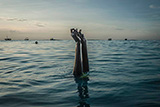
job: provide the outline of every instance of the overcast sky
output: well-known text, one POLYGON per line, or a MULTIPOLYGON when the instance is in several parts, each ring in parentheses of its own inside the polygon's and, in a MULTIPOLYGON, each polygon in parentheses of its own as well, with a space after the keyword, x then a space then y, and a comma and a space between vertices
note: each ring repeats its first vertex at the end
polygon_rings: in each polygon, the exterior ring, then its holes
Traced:
POLYGON ((126 38, 131 39, 160 39, 160 0, 0 0, 0 40, 3 40, 7 35, 13 39, 23 39, 28 36, 31 39, 47 39, 51 38, 64 39, 71 39, 69 29, 73 27, 77 28, 81 28, 83 32, 86 36, 86 38, 91 39, 106 39, 110 38, 117 39, 122 39, 126 38))

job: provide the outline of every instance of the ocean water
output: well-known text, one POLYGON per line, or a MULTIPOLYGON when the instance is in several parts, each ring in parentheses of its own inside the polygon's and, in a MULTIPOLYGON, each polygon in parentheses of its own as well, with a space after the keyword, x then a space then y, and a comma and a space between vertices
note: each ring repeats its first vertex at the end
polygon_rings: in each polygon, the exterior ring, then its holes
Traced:
POLYGON ((78 107, 82 107, 87 103, 86 107, 160 107, 160 41, 125 41, 115 40, 111 41, 103 40, 98 40, 88 41, 88 53, 90 68, 90 74, 88 84, 88 91, 89 97, 83 98, 79 97, 79 93, 77 88, 77 84, 72 74, 73 66, 74 62, 75 48, 75 43, 71 40, 63 40, 59 41, 39 41, 39 44, 34 44, 35 41, 0 41, 0 107, 78 107))

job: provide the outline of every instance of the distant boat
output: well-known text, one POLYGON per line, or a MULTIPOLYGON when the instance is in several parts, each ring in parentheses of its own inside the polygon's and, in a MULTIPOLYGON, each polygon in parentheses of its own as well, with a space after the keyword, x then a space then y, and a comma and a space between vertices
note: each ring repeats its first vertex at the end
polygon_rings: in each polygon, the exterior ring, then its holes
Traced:
POLYGON ((5 40, 7 41, 11 41, 13 39, 6 37, 5 40))
POLYGON ((53 38, 49 39, 52 40, 56 40, 53 38))
POLYGON ((112 39, 113 38, 109 38, 108 41, 111 41, 112 39))
POLYGON ((127 40, 127 38, 124 39, 127 40))
POLYGON ((27 37, 23 40, 27 40, 26 41, 30 39, 27 37))

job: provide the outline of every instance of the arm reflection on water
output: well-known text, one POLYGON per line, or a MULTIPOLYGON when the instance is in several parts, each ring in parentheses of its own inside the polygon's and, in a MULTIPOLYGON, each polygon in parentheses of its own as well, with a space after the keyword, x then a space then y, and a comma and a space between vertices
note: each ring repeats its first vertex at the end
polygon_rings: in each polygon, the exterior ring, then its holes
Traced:
POLYGON ((80 100, 79 101, 79 105, 76 107, 90 107, 89 100, 89 96, 88 85, 89 77, 85 77, 87 78, 75 78, 75 82, 77 83, 77 88, 80 100))

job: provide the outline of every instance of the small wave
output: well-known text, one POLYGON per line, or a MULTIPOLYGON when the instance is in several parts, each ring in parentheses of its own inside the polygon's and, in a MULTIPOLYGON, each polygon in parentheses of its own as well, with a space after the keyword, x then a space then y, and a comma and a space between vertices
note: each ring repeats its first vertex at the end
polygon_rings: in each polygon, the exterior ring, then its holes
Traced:
POLYGON ((17 84, 10 82, 6 82, 8 81, 4 82, 0 82, 1 85, 17 85, 17 84))
POLYGON ((26 66, 17 68, 16 71, 22 71, 27 70, 32 68, 36 68, 38 66, 34 65, 29 65, 31 66, 26 66))
POLYGON ((1 58, 0 60, 13 61, 21 60, 21 58, 19 57, 8 57, 6 58, 1 58))

